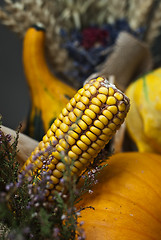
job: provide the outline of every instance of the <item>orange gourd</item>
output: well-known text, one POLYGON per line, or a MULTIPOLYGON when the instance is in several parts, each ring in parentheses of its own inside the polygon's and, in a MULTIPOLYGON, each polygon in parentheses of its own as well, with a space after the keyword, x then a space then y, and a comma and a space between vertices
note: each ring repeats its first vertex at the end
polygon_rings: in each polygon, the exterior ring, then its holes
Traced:
POLYGON ((29 119, 29 128, 27 133, 32 137, 40 140, 41 138, 56 118, 63 108, 67 103, 72 96, 76 93, 75 89, 61 81, 51 72, 47 64, 45 57, 45 30, 41 27, 36 26, 28 29, 25 35, 23 45, 23 62, 26 79, 29 86, 31 98, 32 105, 31 112, 29 119))
POLYGON ((161 203, 160 205, 161 197, 161 156, 150 153, 139 153, 135 152, 133 153, 122 153, 114 155, 108 161, 109 165, 105 168, 99 177, 99 183, 93 187, 93 194, 85 194, 81 203, 78 205, 83 207, 92 206, 95 210, 88 208, 81 211, 81 216, 80 221, 85 221, 83 226, 86 234, 86 240, 161 240, 161 203))

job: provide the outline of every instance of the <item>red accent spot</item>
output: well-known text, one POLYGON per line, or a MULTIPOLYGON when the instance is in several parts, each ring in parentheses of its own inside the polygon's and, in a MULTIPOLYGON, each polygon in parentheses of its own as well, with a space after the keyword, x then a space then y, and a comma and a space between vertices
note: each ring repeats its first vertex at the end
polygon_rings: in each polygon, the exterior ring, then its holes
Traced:
POLYGON ((96 28, 98 27, 88 27, 90 28, 85 28, 82 32, 82 41, 81 45, 86 49, 91 49, 89 48, 93 47, 98 44, 103 45, 103 46, 107 44, 108 40, 109 32, 107 30, 96 28))

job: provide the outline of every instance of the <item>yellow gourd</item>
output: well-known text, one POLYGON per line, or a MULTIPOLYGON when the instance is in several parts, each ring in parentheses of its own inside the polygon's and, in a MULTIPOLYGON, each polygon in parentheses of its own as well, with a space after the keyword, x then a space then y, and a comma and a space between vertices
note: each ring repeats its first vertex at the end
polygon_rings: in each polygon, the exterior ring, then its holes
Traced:
POLYGON ((128 87, 126 91, 126 95, 130 98, 131 103, 131 107, 128 115, 126 119, 127 128, 132 138, 136 144, 140 152, 152 152, 161 153, 161 67, 145 75, 133 83, 128 87))
POLYGON ((56 119, 61 110, 66 104, 69 100, 76 92, 76 90, 66 84, 62 82, 51 73, 45 59, 44 45, 45 37, 45 30, 40 27, 32 27, 28 29, 24 38, 23 49, 23 59, 24 69, 31 96, 32 106, 29 122, 29 135, 38 139, 40 139, 50 126, 52 122, 56 119), (42 133, 38 135, 40 136, 36 136, 37 133, 42 133))
POLYGON ((86 194, 81 198, 83 199, 78 205, 84 207, 92 206, 95 209, 89 208, 81 211, 81 217, 79 221, 83 221, 84 223, 82 227, 84 228, 87 240, 161 240, 161 206, 160 202, 161 198, 161 189, 160 185, 161 181, 161 156, 156 154, 148 153, 128 152, 130 153, 120 153, 112 156, 108 161, 108 166, 104 168, 100 175, 99 174, 98 183, 93 188, 93 194, 86 194))

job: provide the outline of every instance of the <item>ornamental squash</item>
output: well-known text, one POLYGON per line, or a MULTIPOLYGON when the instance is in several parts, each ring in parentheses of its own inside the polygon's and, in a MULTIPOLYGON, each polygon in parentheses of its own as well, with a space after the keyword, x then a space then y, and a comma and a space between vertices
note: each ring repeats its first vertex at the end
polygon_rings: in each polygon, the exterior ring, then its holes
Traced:
POLYGON ((29 118, 28 135, 38 140, 42 139, 41 138, 48 129, 53 121, 55 120, 62 109, 67 103, 72 96, 76 93, 76 90, 66 84, 62 82, 51 73, 45 59, 44 45, 45 39, 45 30, 41 27, 36 26, 28 29, 24 38, 23 49, 23 59, 24 69, 27 81, 30 91, 32 106, 31 113, 29 118))
POLYGON ((84 207, 92 206, 95 209, 87 208, 81 211, 81 216, 80 221, 84 221, 83 229, 84 228, 87 240, 160 240, 161 238, 161 189, 160 185, 161 181, 161 156, 156 154, 148 153, 128 152, 130 153, 120 153, 112 156, 109 160, 109 165, 103 169, 98 179, 99 182, 93 188, 93 194, 87 194, 83 196, 83 200, 78 205, 84 207))
POLYGON ((140 152, 150 152, 161 153, 161 67, 151 72, 137 80, 128 87, 126 91, 126 95, 130 98, 131 102, 131 107, 128 115, 126 119, 127 128, 130 135, 136 144, 140 152))

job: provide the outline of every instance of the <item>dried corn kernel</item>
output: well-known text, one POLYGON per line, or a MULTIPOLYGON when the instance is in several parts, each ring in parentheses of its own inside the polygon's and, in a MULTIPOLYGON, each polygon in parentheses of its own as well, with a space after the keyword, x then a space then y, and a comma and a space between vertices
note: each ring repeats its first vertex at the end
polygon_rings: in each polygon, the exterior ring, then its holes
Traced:
POLYGON ((99 78, 93 79, 76 93, 59 115, 59 116, 51 126, 42 140, 26 162, 23 169, 26 169, 27 165, 31 163, 34 165, 34 171, 40 170, 42 167, 44 158, 51 159, 51 163, 45 166, 45 167, 52 172, 50 176, 52 183, 46 187, 46 196, 50 202, 52 194, 56 191, 62 191, 64 188, 61 179, 64 178, 63 172, 66 170, 65 162, 69 164, 74 163, 70 166, 72 175, 78 175, 97 155, 108 142, 124 120, 129 108, 129 101, 126 96, 113 85, 109 83, 106 78, 98 77, 99 78), (49 147, 53 147, 52 150, 48 150, 49 147), (38 156, 40 152, 41 152, 42 156, 38 156), (64 162, 61 160, 64 159, 64 162))

